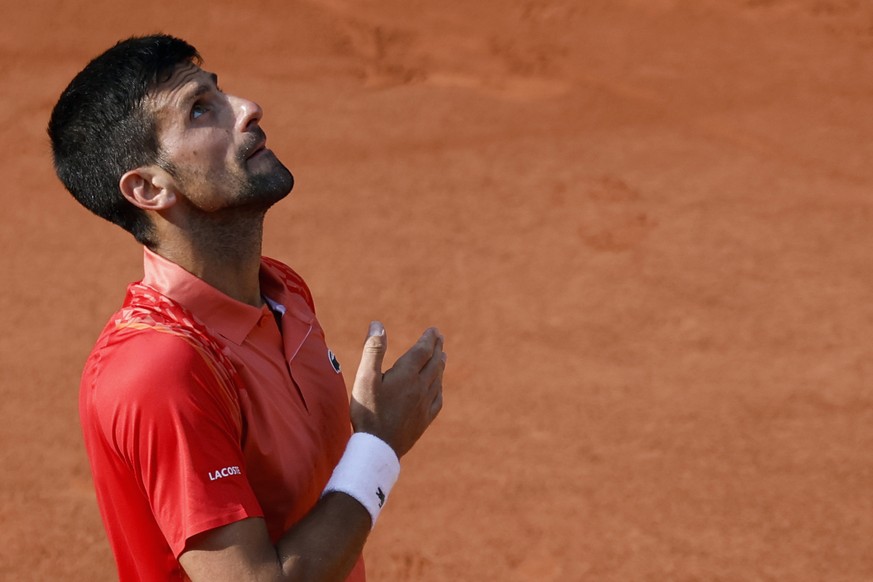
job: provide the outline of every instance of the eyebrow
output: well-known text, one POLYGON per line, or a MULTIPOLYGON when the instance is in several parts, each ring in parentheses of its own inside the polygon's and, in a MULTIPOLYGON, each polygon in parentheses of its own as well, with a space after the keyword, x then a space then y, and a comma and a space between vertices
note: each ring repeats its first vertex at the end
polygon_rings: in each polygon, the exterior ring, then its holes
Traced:
POLYGON ((199 97, 204 94, 212 90, 213 88, 218 89, 218 76, 214 73, 210 73, 209 76, 213 84, 211 85, 198 81, 195 89, 185 94, 180 101, 181 104, 186 107, 199 97))

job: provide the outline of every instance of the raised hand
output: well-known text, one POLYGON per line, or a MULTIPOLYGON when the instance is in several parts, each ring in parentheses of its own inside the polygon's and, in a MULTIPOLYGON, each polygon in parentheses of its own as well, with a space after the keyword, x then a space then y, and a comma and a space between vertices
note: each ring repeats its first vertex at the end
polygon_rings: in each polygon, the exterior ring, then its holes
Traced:
POLYGON ((377 321, 371 323, 353 388, 350 412, 352 424, 356 432, 365 432, 381 438, 393 448, 399 458, 408 452, 441 410, 443 402, 442 393, 442 380, 446 362, 446 355, 443 349, 444 338, 435 327, 427 329, 413 346, 399 358, 393 367, 386 372, 382 372, 383 359, 388 345, 386 332, 382 324, 377 321))

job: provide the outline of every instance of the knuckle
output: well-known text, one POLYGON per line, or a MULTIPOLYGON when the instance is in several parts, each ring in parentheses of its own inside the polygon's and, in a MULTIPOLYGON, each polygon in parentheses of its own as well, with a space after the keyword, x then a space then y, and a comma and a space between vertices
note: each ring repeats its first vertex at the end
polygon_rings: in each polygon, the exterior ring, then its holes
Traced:
POLYGON ((364 345, 364 350, 370 353, 382 353, 385 349, 385 345, 380 338, 375 337, 371 337, 367 339, 364 345))

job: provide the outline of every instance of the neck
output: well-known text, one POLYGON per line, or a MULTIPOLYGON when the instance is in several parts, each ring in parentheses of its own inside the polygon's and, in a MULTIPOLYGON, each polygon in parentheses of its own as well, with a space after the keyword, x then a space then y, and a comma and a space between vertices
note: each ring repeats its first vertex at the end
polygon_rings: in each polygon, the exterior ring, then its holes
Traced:
POLYGON ((263 228, 263 213, 256 216, 237 217, 232 221, 215 221, 193 227, 189 224, 185 229, 176 228, 171 225, 160 233, 160 242, 153 250, 158 254, 170 260, 225 294, 241 302, 258 307, 263 305, 260 289, 259 276, 263 228))

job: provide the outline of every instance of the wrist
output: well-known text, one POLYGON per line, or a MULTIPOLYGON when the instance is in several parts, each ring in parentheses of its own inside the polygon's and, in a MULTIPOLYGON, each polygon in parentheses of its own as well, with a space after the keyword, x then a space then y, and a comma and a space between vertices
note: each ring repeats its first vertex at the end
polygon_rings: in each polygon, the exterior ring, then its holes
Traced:
POLYGON ((334 491, 344 493, 354 498, 365 507, 371 516, 373 528, 391 491, 399 476, 400 466, 398 457, 393 448, 377 436, 364 432, 355 432, 348 441, 345 451, 337 465, 322 495, 334 491))

